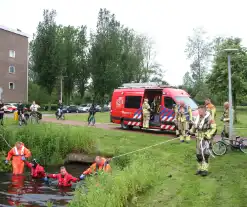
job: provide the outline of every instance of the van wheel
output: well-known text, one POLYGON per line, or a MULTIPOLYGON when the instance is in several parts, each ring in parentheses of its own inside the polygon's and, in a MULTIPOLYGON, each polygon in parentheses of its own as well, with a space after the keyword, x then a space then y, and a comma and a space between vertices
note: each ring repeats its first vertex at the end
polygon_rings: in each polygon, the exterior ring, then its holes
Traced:
POLYGON ((129 126, 124 124, 124 121, 122 119, 121 124, 121 128, 125 130, 129 128, 129 126))

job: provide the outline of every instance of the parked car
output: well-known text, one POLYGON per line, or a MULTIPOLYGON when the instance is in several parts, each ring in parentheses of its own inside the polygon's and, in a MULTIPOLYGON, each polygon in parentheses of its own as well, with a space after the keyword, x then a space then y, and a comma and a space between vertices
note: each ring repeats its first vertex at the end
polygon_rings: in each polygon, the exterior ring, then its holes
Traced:
MULTIPOLYGON (((4 111, 7 113, 14 113, 17 109, 18 104, 16 103, 5 103, 4 106, 4 111)), ((28 108, 26 107, 24 107, 24 111, 28 111, 28 108)))
POLYGON ((68 110, 69 106, 63 106, 62 112, 65 113, 69 113, 68 110))
POLYGON ((74 105, 72 105, 68 107, 67 110, 68 113, 78 113, 79 111, 78 112, 78 107, 74 105))
POLYGON ((78 109, 78 113, 85 113, 84 108, 85 107, 79 106, 78 109))
POLYGON ((106 112, 110 110, 110 107, 109 109, 108 105, 104 105, 102 110, 102 107, 99 105, 96 106, 96 111, 99 112, 106 112))
POLYGON ((82 113, 87 113, 89 110, 91 106, 91 104, 84 104, 80 106, 81 108, 82 113))

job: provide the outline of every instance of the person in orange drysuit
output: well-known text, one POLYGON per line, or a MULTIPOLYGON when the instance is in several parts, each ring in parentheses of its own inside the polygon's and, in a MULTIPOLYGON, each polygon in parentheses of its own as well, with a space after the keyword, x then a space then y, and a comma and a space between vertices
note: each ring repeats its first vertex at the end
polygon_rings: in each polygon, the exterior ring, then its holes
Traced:
POLYGON ((13 174, 17 175, 19 174, 23 174, 24 170, 24 161, 25 159, 30 157, 31 155, 31 154, 30 150, 26 148, 22 142, 16 142, 15 147, 12 148, 8 153, 8 155, 5 162, 7 164, 13 157, 12 162, 12 164, 13 174))
POLYGON ((39 165, 36 159, 33 159, 31 163, 25 160, 25 163, 28 168, 31 169, 31 174, 32 178, 36 179, 43 178, 46 176, 45 171, 43 166, 39 165))
POLYGON ((96 156, 95 161, 96 162, 92 164, 88 169, 84 171, 82 175, 80 176, 80 180, 83 180, 84 179, 86 175, 95 174, 96 172, 96 175, 99 171, 104 172, 111 172, 111 168, 108 162, 108 160, 102 157, 98 156, 96 156))
POLYGON ((58 181, 58 186, 61 187, 71 187, 73 182, 74 183, 75 183, 80 180, 79 179, 74 177, 66 171, 66 169, 63 165, 60 169, 60 173, 58 174, 49 174, 46 176, 44 180, 47 182, 48 180, 48 178, 57 179, 58 181))

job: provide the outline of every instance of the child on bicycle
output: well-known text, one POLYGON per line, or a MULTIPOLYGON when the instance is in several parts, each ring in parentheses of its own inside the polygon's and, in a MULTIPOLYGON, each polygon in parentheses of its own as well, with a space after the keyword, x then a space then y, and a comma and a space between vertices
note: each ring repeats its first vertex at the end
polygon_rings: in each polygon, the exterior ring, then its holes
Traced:
POLYGON ((96 109, 94 103, 93 103, 90 108, 89 111, 88 122, 88 126, 90 123, 90 119, 92 119, 93 117, 95 123, 95 120, 94 116, 96 112, 96 109))

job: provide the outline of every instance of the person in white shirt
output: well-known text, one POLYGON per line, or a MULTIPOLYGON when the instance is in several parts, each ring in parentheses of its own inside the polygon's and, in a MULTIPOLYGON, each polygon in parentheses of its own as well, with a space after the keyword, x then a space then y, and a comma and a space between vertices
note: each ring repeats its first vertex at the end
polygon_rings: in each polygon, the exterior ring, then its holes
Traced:
POLYGON ((34 103, 30 106, 30 110, 33 112, 37 112, 38 111, 38 107, 39 108, 41 107, 35 103, 35 101, 32 102, 34 103))

